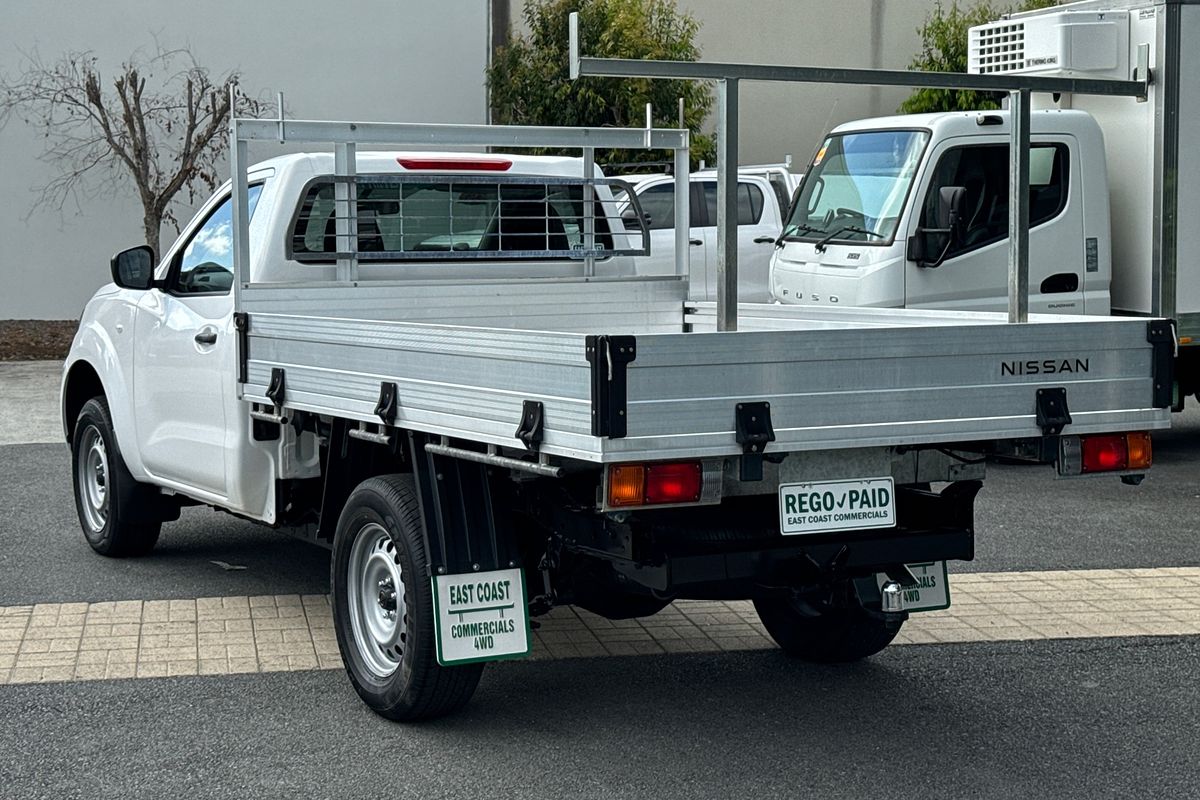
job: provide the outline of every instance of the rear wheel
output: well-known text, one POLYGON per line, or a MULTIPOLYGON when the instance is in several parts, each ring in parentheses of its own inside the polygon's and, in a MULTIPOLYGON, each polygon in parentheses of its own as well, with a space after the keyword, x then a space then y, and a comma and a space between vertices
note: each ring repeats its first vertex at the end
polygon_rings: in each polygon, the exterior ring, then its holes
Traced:
POLYGON ((153 517, 161 502, 157 488, 137 482, 129 472, 118 447, 107 403, 103 397, 96 397, 84 404, 78 416, 72 439, 74 493, 78 515, 86 540, 95 551, 103 555, 115 557, 144 555, 154 547, 161 529, 161 520, 153 517))
POLYGON ((786 653, 805 660, 820 663, 848 663, 874 655, 888 646, 898 633, 902 625, 900 620, 890 621, 859 606, 841 607, 827 607, 817 616, 811 616, 811 609, 804 609, 792 598, 767 597, 755 599, 754 604, 760 619, 770 635, 786 653))
POLYGON ((410 476, 394 475, 367 479, 352 493, 340 517, 334 541, 331 575, 334 620, 340 650, 350 681, 363 701, 381 716, 400 721, 414 721, 442 716, 463 707, 473 695, 483 668, 483 663, 446 667, 437 662, 432 594, 415 487, 410 476))

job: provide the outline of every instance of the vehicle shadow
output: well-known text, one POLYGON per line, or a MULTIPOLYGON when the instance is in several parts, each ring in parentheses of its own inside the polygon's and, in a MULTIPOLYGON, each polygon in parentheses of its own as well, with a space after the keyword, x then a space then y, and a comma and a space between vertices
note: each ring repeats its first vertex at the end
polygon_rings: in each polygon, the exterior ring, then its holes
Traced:
POLYGON ((872 796, 882 782, 922 786, 922 797, 1069 797, 1077 787, 1071 775, 1086 776, 1094 764, 1116 763, 1170 733, 1150 731, 1143 742, 1130 740, 1130 731, 1092 730, 1087 720, 1109 718, 1113 695, 1145 696, 1150 707, 1169 703, 1166 690, 1119 671, 1101 651, 1115 650, 1120 643, 1092 641, 894 647, 863 663, 835 666, 805 664, 776 651, 522 662, 490 665, 474 701, 460 714, 424 725, 402 727, 392 735, 399 740, 414 738, 458 760, 489 759, 537 742, 545 756, 542 770, 534 763, 529 779, 548 797, 567 790, 588 797, 580 784, 595 788, 671 786, 679 796, 731 797, 742 796, 872 796), (1080 726, 1088 727, 1086 747, 1079 742, 1080 726))

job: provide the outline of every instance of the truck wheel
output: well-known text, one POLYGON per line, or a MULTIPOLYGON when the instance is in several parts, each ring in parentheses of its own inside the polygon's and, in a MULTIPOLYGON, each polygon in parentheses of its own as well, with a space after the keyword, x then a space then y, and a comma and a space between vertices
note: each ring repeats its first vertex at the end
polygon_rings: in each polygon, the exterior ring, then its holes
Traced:
POLYGON ((874 655, 884 649, 897 636, 902 623, 888 623, 860 607, 850 608, 832 608, 817 617, 807 616, 800 613, 789 598, 755 598, 754 605, 761 621, 775 642, 787 653, 807 661, 822 663, 848 663, 874 655))
POLYGON ((72 439, 74 493, 79 520, 88 544, 98 553, 112 557, 138 556, 149 552, 157 542, 161 528, 161 521, 148 516, 147 511, 156 508, 160 502, 158 492, 154 487, 138 483, 129 472, 118 447, 107 402, 102 396, 85 402, 79 414, 72 439))
POLYGON ((378 714, 397 721, 413 721, 437 717, 457 710, 469 701, 480 679, 483 663, 442 667, 436 657, 433 600, 416 491, 411 476, 389 475, 366 480, 352 492, 340 517, 335 535, 331 568, 333 612, 340 652, 352 685, 364 702, 378 714))

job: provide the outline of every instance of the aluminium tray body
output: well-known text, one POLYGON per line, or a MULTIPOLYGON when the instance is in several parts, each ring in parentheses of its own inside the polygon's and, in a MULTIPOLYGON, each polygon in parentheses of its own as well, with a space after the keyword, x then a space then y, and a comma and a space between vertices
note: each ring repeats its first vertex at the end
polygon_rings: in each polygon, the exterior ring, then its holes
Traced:
POLYGON ((772 305, 741 305, 739 332, 715 332, 712 304, 685 303, 678 279, 575 279, 531 281, 409 282, 355 286, 253 285, 242 292, 240 309, 249 321, 243 340, 244 400, 265 405, 273 369, 286 374, 282 407, 374 423, 382 383, 397 385, 397 427, 505 447, 524 448, 516 436, 525 400, 543 403, 542 454, 595 462, 737 455, 736 408, 739 403, 768 402, 775 438, 767 452, 936 444, 1039 436, 1037 390, 1064 388, 1072 420, 1066 434, 1168 428, 1170 421, 1161 384, 1171 382, 1160 320, 1049 316, 1012 326, 997 314, 846 309, 831 311, 772 305))

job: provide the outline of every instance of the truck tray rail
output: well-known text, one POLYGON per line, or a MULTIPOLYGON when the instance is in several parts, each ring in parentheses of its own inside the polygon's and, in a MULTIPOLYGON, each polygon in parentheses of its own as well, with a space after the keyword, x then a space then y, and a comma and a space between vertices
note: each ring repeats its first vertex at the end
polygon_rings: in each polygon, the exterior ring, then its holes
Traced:
MULTIPOLYGON (((768 452, 963 442, 1039 436, 1037 390, 1064 388, 1072 421, 1063 432, 1074 434, 1167 428, 1170 414, 1154 385, 1156 355, 1171 342, 1151 341, 1154 321, 1051 316, 1020 326, 1005 325, 1005 315, 960 312, 874 313, 870 308, 823 313, 797 307, 742 305, 743 331, 713 333, 711 305, 684 306, 672 280, 634 280, 609 283, 610 300, 630 306, 623 321, 596 314, 563 330, 550 329, 565 310, 507 316, 503 327, 365 318, 350 288, 333 298, 323 289, 324 314, 302 304, 293 288, 258 287, 247 293, 248 315, 245 400, 376 423, 382 385, 396 384, 396 426, 493 445, 524 448, 516 434, 526 400, 543 404, 542 453, 594 462, 738 455, 737 404, 767 402, 775 436, 768 452), (285 374, 283 398, 268 396, 274 373, 285 374), (694 333, 670 325, 672 310, 677 321, 689 320, 694 333)), ((371 302, 407 319, 401 310, 436 297, 436 283, 423 296, 412 297, 412 286, 371 286, 371 302)), ((550 302, 573 281, 539 283, 550 302)))

